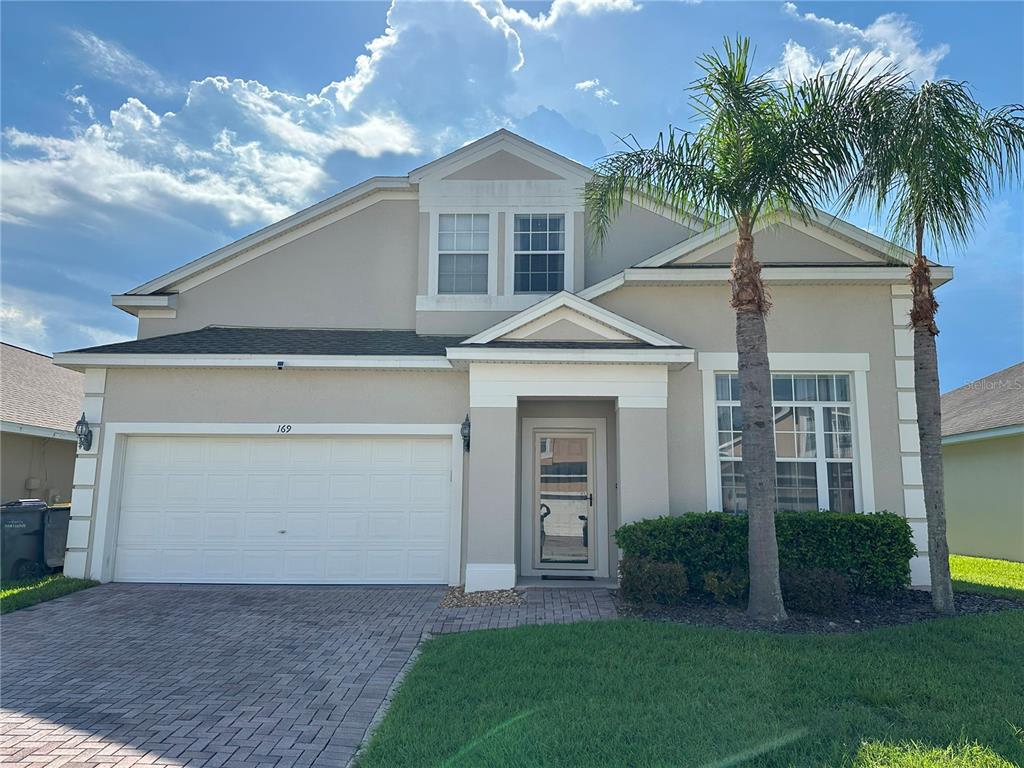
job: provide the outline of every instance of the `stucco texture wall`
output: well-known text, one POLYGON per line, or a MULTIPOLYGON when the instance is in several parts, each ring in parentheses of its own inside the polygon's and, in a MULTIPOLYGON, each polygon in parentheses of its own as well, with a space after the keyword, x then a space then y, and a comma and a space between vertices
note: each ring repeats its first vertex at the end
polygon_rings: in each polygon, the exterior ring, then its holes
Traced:
POLYGON ((200 371, 185 369, 109 369, 104 400, 104 421, 109 422, 239 422, 335 423, 461 423, 468 407, 468 374, 460 372, 424 372, 365 370, 207 369, 200 371))
POLYGON ((140 318, 139 338, 192 330, 216 324, 273 327, 408 329, 415 327, 415 297, 417 291, 419 220, 417 201, 381 201, 179 294, 175 319, 140 318))
POLYGON ((1024 562, 1024 435, 1019 434, 942 446, 947 522, 947 539, 952 553, 1024 562))
POLYGON ((48 502, 65 502, 70 499, 76 450, 74 441, 40 437, 7 432, 0 434, 0 500, 7 501, 23 498, 38 498, 48 502), (39 480, 39 489, 31 490, 26 488, 26 481, 30 478, 39 480))
MULTIPOLYGON (((904 513, 894 369, 895 354, 890 286, 853 285, 833 286, 777 285, 770 287, 774 305, 766 325, 770 352, 825 353, 869 353, 871 367, 867 374, 876 509, 904 513)), ((729 286, 706 286, 623 287, 597 298, 594 302, 696 349, 700 352, 735 352, 735 315, 729 304, 729 286)), ((696 364, 668 374, 670 504, 673 513, 708 510, 705 485, 701 376, 696 364)))

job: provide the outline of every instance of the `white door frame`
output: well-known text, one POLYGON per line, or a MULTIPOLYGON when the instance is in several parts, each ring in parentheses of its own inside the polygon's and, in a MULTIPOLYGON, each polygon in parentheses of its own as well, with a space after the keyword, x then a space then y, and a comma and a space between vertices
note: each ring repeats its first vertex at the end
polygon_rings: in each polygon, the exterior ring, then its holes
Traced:
POLYGON ((600 418, 545 418, 522 418, 520 440, 521 460, 519 573, 526 576, 538 576, 546 574, 558 574, 607 578, 609 573, 608 549, 607 456, 606 419, 600 418), (534 523, 533 515, 529 514, 534 494, 533 432, 537 430, 550 431, 586 431, 594 433, 594 451, 595 455, 593 485, 594 490, 597 543, 595 549, 595 567, 591 569, 569 568, 550 568, 538 569, 533 567, 534 523))
POLYGON ((100 474, 88 577, 107 583, 113 578, 120 499, 126 444, 128 436, 188 436, 193 437, 260 436, 285 438, 298 436, 438 437, 451 439, 450 476, 451 480, 449 542, 449 585, 461 584, 463 449, 459 424, 449 424, 257 423, 177 423, 114 422, 103 425, 103 442, 100 454, 100 474))

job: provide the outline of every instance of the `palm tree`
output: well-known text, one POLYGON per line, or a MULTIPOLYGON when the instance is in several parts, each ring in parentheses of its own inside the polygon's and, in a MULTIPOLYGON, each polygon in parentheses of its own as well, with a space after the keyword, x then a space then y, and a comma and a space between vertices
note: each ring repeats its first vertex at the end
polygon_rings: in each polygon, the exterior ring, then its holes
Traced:
POLYGON ((966 83, 947 80, 927 82, 916 90, 905 81, 891 84, 885 108, 863 112, 858 143, 864 161, 844 194, 844 209, 863 202, 879 217, 886 216, 888 238, 915 250, 910 276, 913 300, 910 320, 914 333, 915 392, 928 532, 928 545, 933 605, 938 612, 953 613, 955 609, 949 569, 941 453, 941 418, 936 346, 938 304, 934 296, 929 263, 925 255, 926 239, 937 252, 947 245, 964 246, 984 214, 987 202, 994 189, 1020 178, 1024 148, 1024 106, 1013 105, 986 112, 974 99, 966 83))
POLYGON ((625 139, 627 149, 602 159, 585 193, 591 234, 599 243, 624 203, 643 196, 669 209, 696 214, 710 221, 729 222, 735 227, 737 237, 731 271, 731 304, 736 314, 736 338, 742 414, 743 469, 746 481, 749 534, 748 554, 750 581, 748 613, 759 620, 780 621, 786 618, 779 581, 778 548, 775 530, 776 472, 772 394, 765 320, 771 304, 754 251, 755 228, 763 216, 794 215, 808 221, 821 200, 838 192, 856 163, 851 105, 876 88, 850 68, 828 77, 820 75, 798 84, 780 83, 766 73, 754 74, 749 39, 725 40, 723 55, 714 50, 697 61, 703 75, 689 89, 702 126, 692 134, 669 129, 652 148, 644 148, 632 137, 625 139))

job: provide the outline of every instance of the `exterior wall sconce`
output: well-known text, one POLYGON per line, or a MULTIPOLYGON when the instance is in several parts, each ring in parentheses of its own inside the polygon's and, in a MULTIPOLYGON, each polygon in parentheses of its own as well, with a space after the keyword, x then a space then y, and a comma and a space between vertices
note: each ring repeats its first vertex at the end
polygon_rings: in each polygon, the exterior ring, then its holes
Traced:
POLYGON ((460 432, 464 446, 464 451, 468 453, 470 450, 471 424, 468 413, 461 425, 460 432))
POLYGON ((80 450, 89 451, 91 448, 93 437, 93 433, 83 411, 81 418, 75 424, 75 433, 78 438, 78 446, 80 450))

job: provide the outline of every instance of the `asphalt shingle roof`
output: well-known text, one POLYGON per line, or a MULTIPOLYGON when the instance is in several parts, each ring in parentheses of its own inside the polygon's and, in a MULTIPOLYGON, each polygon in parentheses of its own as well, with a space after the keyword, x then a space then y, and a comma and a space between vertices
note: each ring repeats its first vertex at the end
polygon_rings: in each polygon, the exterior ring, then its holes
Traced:
POLYGON ((941 398, 942 420, 942 435, 946 436, 997 428, 1024 424, 1024 361, 944 394, 941 398))
POLYGON ((71 432, 81 413, 84 384, 83 374, 56 366, 50 357, 7 344, 0 344, 0 420, 30 426, 71 432))
POLYGON ((174 354, 193 355, 214 354, 277 355, 347 355, 444 356, 446 347, 455 345, 464 340, 465 336, 442 336, 420 335, 412 330, 372 330, 298 329, 212 326, 203 329, 81 349, 71 352, 94 354, 174 354))

